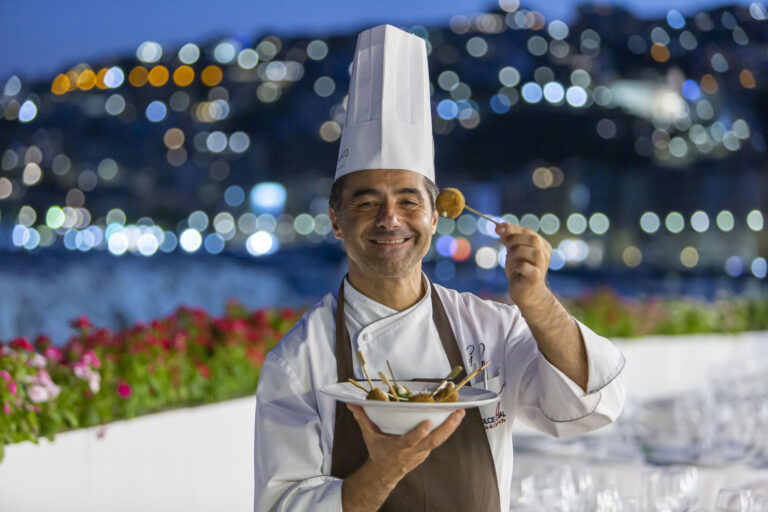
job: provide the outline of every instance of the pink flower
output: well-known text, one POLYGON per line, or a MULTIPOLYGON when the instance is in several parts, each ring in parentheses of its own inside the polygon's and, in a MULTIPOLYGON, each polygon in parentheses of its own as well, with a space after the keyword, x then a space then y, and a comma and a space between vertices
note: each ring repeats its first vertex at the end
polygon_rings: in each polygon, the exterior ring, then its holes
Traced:
POLYGON ((36 379, 39 384, 44 386, 48 388, 55 385, 52 380, 48 372, 44 369, 40 369, 37 373, 36 379))
POLYGON ((3 410, 6 415, 10 415, 11 410, 10 409, 10 405, 9 407, 8 403, 4 403, 3 406, 3 410))
POLYGON ((60 394, 61 388, 54 383, 46 370, 40 369, 34 377, 27 377, 27 383, 32 385, 27 388, 27 393, 31 401, 35 403, 44 402, 55 398, 60 394))
POLYGON ((5 370, 0 370, 0 377, 6 381, 11 395, 16 395, 17 391, 17 386, 15 382, 12 378, 10 374, 5 370))
POLYGON ((120 397, 125 398, 131 397, 130 396, 132 391, 131 386, 127 383, 126 382, 122 382, 117 386, 117 391, 120 397))
POLYGON ((88 377, 91 371, 88 365, 82 362, 78 362, 73 364, 73 371, 76 377, 84 380, 88 379, 88 377))
POLYGON ((100 368, 101 364, 99 359, 93 350, 88 350, 82 357, 82 362, 92 367, 96 368, 100 368))
POLYGON ((39 354, 34 354, 32 358, 28 361, 28 365, 32 367, 41 368, 45 368, 47 364, 47 360, 43 355, 39 354))
POLYGON ((100 389, 100 375, 96 372, 92 372, 88 379, 89 389, 94 393, 98 393, 100 389))
POLYGON ((44 350, 44 356, 49 359, 55 360, 61 362, 63 359, 63 355, 61 351, 56 348, 51 346, 44 350))
POLYGON ((36 384, 32 386, 28 389, 28 395, 30 399, 33 403, 39 403, 48 401, 51 397, 48 391, 45 387, 36 384))

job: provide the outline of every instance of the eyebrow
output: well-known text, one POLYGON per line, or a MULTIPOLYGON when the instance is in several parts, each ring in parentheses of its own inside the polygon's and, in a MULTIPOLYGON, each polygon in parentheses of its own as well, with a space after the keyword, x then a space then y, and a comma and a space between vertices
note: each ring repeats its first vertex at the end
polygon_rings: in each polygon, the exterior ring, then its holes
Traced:
MULTIPOLYGON (((364 189, 360 189, 354 192, 351 199, 366 195, 372 195, 379 196, 383 193, 379 190, 371 188, 366 188, 364 189)), ((408 194, 417 195, 421 197, 423 195, 419 189, 410 187, 406 187, 395 190, 395 194, 400 195, 404 195, 408 194)))

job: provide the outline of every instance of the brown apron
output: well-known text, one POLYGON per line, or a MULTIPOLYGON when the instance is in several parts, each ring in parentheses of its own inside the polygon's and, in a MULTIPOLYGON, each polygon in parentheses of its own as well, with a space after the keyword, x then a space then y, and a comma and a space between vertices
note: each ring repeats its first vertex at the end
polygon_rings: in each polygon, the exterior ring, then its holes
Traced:
MULTIPOLYGON (((425 461, 405 476, 397 485, 379 510, 387 512, 426 511, 445 511, 452 510, 460 512, 500 511, 500 498, 494 461, 478 408, 471 408, 467 413, 461 424, 448 440, 432 451, 425 461)), ((360 428, 351 412, 344 403, 337 402, 336 407, 331 475, 343 479, 356 471, 369 457, 360 428)), ((338 382, 345 382, 350 378, 355 378, 353 371, 352 345, 345 323, 343 289, 343 280, 337 299, 335 348, 338 378, 338 382)), ((451 367, 463 364, 458 345, 445 310, 434 286, 430 282, 434 321, 451 367)), ((463 371, 456 379, 461 379, 467 374, 463 371)), ((417 380, 439 381, 439 379, 430 378, 417 380)))

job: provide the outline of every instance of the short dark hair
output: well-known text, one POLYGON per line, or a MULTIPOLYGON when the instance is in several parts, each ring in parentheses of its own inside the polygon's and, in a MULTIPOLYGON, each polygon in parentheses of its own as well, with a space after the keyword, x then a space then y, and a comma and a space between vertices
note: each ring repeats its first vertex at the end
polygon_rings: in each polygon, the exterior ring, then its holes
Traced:
MULTIPOLYGON (((329 199, 329 205, 332 210, 337 211, 341 206, 343 188, 346 175, 344 175, 334 181, 331 188, 329 199)), ((428 192, 433 212, 437 206, 435 205, 439 190, 435 182, 425 176, 424 179, 426 188, 428 192)))

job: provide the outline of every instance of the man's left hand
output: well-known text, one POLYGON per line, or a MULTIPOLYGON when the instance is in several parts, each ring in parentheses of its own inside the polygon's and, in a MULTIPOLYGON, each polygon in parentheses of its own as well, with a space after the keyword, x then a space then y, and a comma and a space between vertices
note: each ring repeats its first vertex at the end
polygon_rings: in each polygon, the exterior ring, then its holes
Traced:
POLYGON ((549 266, 552 250, 551 245, 542 237, 530 229, 505 222, 496 226, 496 233, 500 235, 501 240, 507 251, 505 266, 505 273, 509 280, 509 295, 512 301, 522 309, 535 305, 550 294, 546 284, 546 274, 549 266))

